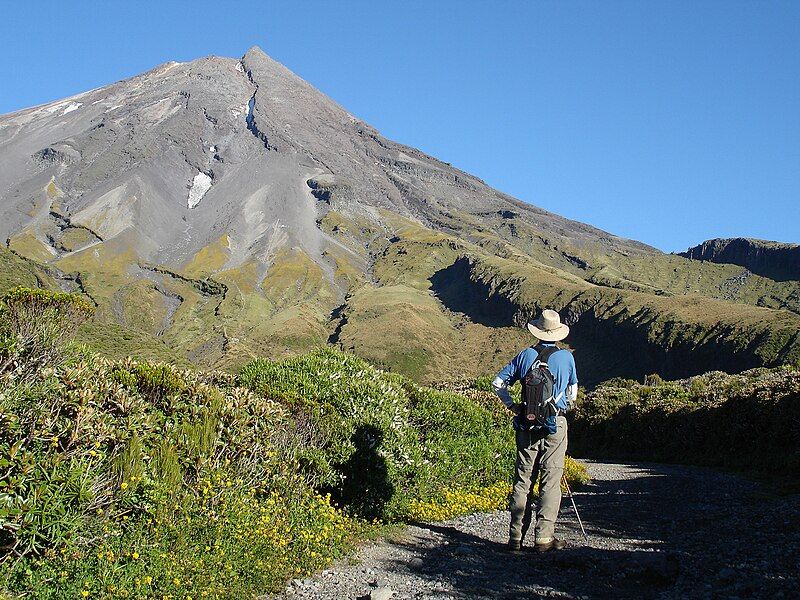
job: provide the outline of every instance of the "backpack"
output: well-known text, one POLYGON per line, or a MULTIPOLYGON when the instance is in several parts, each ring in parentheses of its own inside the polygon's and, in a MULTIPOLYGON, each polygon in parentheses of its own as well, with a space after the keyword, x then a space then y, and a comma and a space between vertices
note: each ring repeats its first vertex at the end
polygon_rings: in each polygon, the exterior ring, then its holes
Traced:
POLYGON ((517 428, 526 431, 543 435, 549 435, 557 432, 557 424, 556 419, 558 412, 554 395, 554 376, 548 365, 548 360, 553 353, 560 349, 556 346, 546 346, 538 345, 533 348, 538 352, 537 360, 533 363, 522 381, 522 400, 523 408, 516 421, 517 428))

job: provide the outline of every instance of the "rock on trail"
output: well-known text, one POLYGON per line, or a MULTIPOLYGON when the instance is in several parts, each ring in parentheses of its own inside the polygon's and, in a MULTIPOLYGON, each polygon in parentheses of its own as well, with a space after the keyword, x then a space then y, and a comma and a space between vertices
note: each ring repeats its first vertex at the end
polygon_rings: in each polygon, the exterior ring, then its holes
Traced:
POLYGON ((564 499, 557 533, 571 544, 564 551, 538 555, 530 551, 511 555, 504 550, 507 533, 506 512, 470 515, 442 523, 411 525, 396 537, 363 547, 357 556, 306 580, 292 582, 280 599, 351 599, 554 598, 800 598, 800 495, 778 497, 759 484, 738 477, 701 468, 647 464, 588 463, 593 482, 574 494, 591 541, 587 547, 583 540, 568 498, 564 499))

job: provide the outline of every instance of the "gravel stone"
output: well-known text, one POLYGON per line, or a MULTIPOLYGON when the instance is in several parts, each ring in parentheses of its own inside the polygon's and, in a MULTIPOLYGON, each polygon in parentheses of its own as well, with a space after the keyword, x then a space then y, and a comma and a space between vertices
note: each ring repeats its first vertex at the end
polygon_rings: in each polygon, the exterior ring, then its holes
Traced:
POLYGON ((369 597, 370 600, 389 600, 396 594, 391 588, 387 587, 380 587, 370 592, 369 597))
POLYGON ((649 464, 618 464, 587 462, 593 483, 573 492, 590 540, 586 545, 569 501, 564 498, 556 534, 569 542, 566 550, 537 555, 528 547, 516 555, 506 551, 508 513, 501 511, 460 517, 446 522, 407 526, 399 535, 363 546, 358 553, 357 564, 344 560, 328 569, 329 577, 316 576, 314 586, 292 586, 274 598, 328 600, 364 598, 374 600, 381 590, 391 591, 393 600, 425 599, 608 598, 800 598, 800 495, 782 496, 758 483, 730 474, 695 467, 649 464))

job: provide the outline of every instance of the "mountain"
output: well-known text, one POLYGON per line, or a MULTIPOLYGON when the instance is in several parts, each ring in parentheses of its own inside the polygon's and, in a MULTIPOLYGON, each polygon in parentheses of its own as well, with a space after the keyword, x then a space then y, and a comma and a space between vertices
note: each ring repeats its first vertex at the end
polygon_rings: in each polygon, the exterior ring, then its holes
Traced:
POLYGON ((677 378, 711 369, 736 370, 800 359, 800 284, 742 273, 742 268, 665 255, 651 247, 561 217, 497 192, 480 180, 418 150, 391 141, 255 47, 240 59, 209 57, 186 63, 168 63, 136 77, 56 102, 0 116, 0 234, 6 241, 0 282, 34 281, 40 286, 80 290, 97 305, 97 321, 84 332, 84 341, 112 355, 139 355, 139 348, 203 366, 234 367, 256 356, 277 356, 329 342, 424 381, 478 375, 496 368, 531 339, 519 324, 546 305, 560 310, 574 330, 571 341, 580 359, 584 383, 654 372, 677 378))
POLYGON ((709 240, 682 253, 680 255, 694 260, 709 261, 716 263, 726 263, 738 265, 746 268, 750 271, 777 281, 800 280, 800 245, 779 243, 770 241, 742 238, 735 238, 723 239, 718 238, 709 240))

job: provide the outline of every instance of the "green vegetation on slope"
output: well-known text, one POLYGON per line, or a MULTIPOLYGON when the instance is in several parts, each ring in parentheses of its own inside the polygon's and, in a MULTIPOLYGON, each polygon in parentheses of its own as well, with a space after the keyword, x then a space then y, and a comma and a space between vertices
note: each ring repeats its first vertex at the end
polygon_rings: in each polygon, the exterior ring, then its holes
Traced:
POLYGON ((342 312, 345 318, 339 325, 336 340, 341 347, 385 368, 395 370, 416 380, 433 384, 461 376, 472 376, 497 368, 530 339, 526 331, 516 327, 490 327, 448 310, 435 296, 431 281, 434 274, 452 265, 465 250, 463 244, 441 233, 433 231, 407 219, 386 215, 394 232, 393 242, 377 249, 373 272, 377 284, 367 284, 351 293, 342 312))
POLYGON ((766 309, 742 303, 744 295, 755 303, 782 285, 784 299, 791 301, 794 282, 775 282, 752 276, 729 302, 708 297, 725 294, 728 279, 736 280, 739 271, 728 266, 698 264, 683 258, 655 255, 609 257, 598 254, 597 249, 556 248, 539 239, 540 261, 507 244, 492 246, 491 236, 484 230, 480 248, 396 216, 386 219, 396 235, 377 252, 373 272, 379 286, 365 285, 348 296, 336 338, 341 347, 417 379, 433 383, 440 379, 469 378, 498 368, 532 340, 521 325, 544 307, 556 308, 574 329, 567 343, 576 350, 581 379, 590 386, 614 376, 639 377, 656 371, 667 377, 681 377, 719 369, 734 372, 764 365, 774 366, 800 359, 800 316, 787 311, 766 309), (581 251, 590 263, 623 266, 644 282, 636 286, 596 285, 585 280, 589 266, 579 267, 581 251), (487 256, 486 249, 504 256, 487 256), (555 260, 562 254, 574 259, 555 260), (559 269, 542 261, 559 264, 559 269))
POLYGON ((5 248, 0 248, 0 293, 4 293, 16 286, 41 287, 48 289, 57 289, 56 285, 52 278, 48 275, 45 269, 5 248))
MULTIPOLYGON (((184 367, 192 365, 181 352, 162 338, 152 335, 157 326, 143 327, 143 323, 154 323, 154 307, 148 298, 152 300, 152 285, 148 286, 146 281, 120 288, 116 296, 120 300, 128 295, 137 300, 130 302, 120 302, 131 326, 122 325, 112 321, 96 319, 83 323, 77 331, 77 340, 87 345, 89 349, 105 357, 115 359, 129 357, 136 359, 165 361, 184 367)), ((59 290, 58 282, 53 278, 53 269, 17 255, 8 249, 0 248, 0 294, 4 294, 13 288, 19 286, 49 290, 59 290)), ((84 296, 85 300, 92 301, 94 297, 84 296)), ((163 311, 160 316, 163 320, 163 311)), ((160 299, 156 294, 156 300, 160 299)))
POLYGON ((575 348, 581 382, 592 385, 615 376, 638 378, 655 371, 665 377, 679 377, 715 370, 740 371, 759 366, 777 366, 800 360, 800 316, 788 311, 778 311, 691 295, 664 297, 627 290, 617 290, 593 285, 578 279, 571 280, 547 269, 501 258, 485 259, 470 257, 469 278, 487 289, 491 295, 503 297, 513 305, 512 315, 522 322, 547 307, 557 309, 572 328, 568 343, 575 348))
POLYGON ((105 358, 113 360, 121 360, 127 358, 137 360, 166 362, 182 368, 192 368, 190 361, 159 338, 140 330, 121 326, 114 323, 103 323, 92 320, 81 325, 76 334, 76 341, 84 344, 88 351, 96 353, 105 358))
POLYGON ((483 253, 507 258, 515 255, 525 262, 565 272, 598 285, 659 295, 674 296, 694 294, 722 300, 777 309, 786 309, 800 314, 800 282, 785 277, 777 281, 751 272, 741 266, 695 261, 681 256, 660 254, 652 249, 636 251, 630 246, 619 252, 597 245, 576 246, 565 240, 535 228, 519 218, 504 218, 487 216, 475 229, 458 230, 459 239, 472 241, 481 246, 483 253))
MULTIPOLYGON (((446 517, 466 511, 499 507, 505 502, 513 455, 508 416, 496 403, 480 403, 461 396, 420 387, 400 375, 383 373, 361 360, 330 349, 276 362, 257 360, 243 369, 240 375, 182 370, 168 364, 106 359, 64 343, 64 338, 91 309, 80 297, 20 289, 7 296, 0 323, 0 445, 4 475, 0 485, 0 590, 41 598, 109 597, 240 598, 279 589, 287 579, 308 574, 347 552, 357 540, 375 530, 375 518, 385 521, 446 517)), ((584 478, 586 474, 570 462, 572 480, 584 478)))
MULTIPOLYGON (((736 372, 760 366, 774 366, 800 359, 800 318, 797 314, 800 284, 743 274, 739 267, 702 263, 645 250, 611 254, 598 245, 574 248, 566 238, 557 243, 512 215, 454 216, 449 221, 458 238, 387 211, 379 211, 382 230, 353 215, 330 211, 321 218, 321 226, 342 245, 326 250, 322 265, 299 249, 278 248, 268 264, 254 260, 230 267, 231 241, 225 234, 188 261, 181 272, 141 263, 130 240, 111 240, 61 257, 53 264, 79 278, 82 290, 97 303, 97 321, 110 327, 86 327, 80 339, 109 356, 119 356, 124 349, 114 345, 110 334, 120 331, 131 356, 234 371, 259 356, 279 357, 302 353, 330 342, 373 363, 423 383, 479 375, 496 369, 532 340, 520 324, 546 306, 558 309, 574 330, 568 342, 578 353, 582 381, 590 386, 614 376, 638 378, 653 371, 672 379, 714 370, 736 372), (631 347, 630 354, 612 351, 631 347)), ((9 254, 8 281, 49 288, 47 281, 35 278, 36 264, 9 254)))
POLYGON ((601 285, 661 295, 680 295, 693 294, 724 300, 776 309, 786 309, 800 314, 800 281, 776 281, 751 273, 741 266, 694 261, 676 255, 656 255, 643 257, 619 257, 605 259, 602 267, 593 269, 587 277, 588 281, 601 285))

